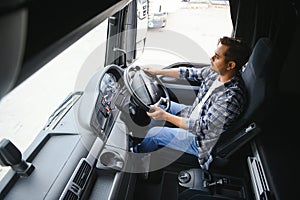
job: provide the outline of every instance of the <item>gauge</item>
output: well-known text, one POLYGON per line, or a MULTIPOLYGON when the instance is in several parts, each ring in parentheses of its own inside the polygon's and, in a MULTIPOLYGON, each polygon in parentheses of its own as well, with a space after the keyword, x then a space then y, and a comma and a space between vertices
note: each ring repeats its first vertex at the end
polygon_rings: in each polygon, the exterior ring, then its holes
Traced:
POLYGON ((109 73, 105 73, 103 77, 101 82, 100 89, 101 92, 105 101, 105 102, 110 103, 114 95, 120 87, 118 82, 117 82, 116 78, 113 74, 109 73))

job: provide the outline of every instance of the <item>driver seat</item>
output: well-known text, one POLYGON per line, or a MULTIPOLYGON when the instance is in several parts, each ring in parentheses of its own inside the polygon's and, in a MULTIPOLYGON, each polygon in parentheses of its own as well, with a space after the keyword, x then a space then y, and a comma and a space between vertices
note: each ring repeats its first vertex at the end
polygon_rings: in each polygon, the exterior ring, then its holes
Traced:
MULTIPOLYGON (((248 106, 240 119, 232 129, 222 133, 212 152, 214 160, 211 164, 210 168, 218 168, 226 165, 230 156, 243 146, 254 138, 261 130, 259 125, 263 120, 265 118, 268 102, 271 98, 274 92, 270 74, 272 47, 270 39, 265 37, 262 37, 256 42, 251 55, 248 61, 242 69, 241 73, 245 83, 248 94, 248 106)), ((182 154, 178 159, 174 159, 180 153, 176 150, 167 148, 163 148, 162 151, 166 151, 164 154, 164 160, 169 160, 163 162, 170 162, 170 159, 177 160, 172 163, 178 165, 178 164, 191 167, 199 167, 198 160, 195 156, 186 153, 182 154)), ((156 156, 150 159, 162 159, 156 156)))

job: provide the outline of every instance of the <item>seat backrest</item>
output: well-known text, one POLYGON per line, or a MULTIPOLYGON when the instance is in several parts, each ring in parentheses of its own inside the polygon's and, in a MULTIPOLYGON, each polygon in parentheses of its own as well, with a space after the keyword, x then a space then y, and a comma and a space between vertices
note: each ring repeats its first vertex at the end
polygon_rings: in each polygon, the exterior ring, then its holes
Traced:
POLYGON ((265 113, 261 110, 266 100, 272 96, 272 87, 270 79, 270 68, 271 66, 270 61, 272 52, 272 48, 271 41, 267 38, 264 37, 259 39, 256 43, 254 47, 251 55, 248 61, 242 70, 242 76, 245 83, 248 94, 248 104, 246 109, 239 120, 234 127, 230 130, 226 132, 222 133, 218 141, 213 150, 214 156, 224 158, 228 157, 234 152, 254 137, 258 133, 260 129, 257 124, 265 117, 265 113))

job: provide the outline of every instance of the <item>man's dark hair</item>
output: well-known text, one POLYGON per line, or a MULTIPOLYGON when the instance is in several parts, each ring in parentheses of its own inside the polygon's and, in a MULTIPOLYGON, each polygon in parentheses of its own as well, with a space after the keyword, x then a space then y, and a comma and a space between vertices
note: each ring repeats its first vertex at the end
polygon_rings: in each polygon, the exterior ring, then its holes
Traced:
POLYGON ((236 63, 236 70, 240 70, 242 66, 244 66, 247 62, 251 53, 251 51, 249 47, 245 42, 240 39, 229 37, 223 36, 225 37, 220 38, 218 42, 219 43, 220 43, 229 47, 224 56, 226 57, 226 62, 233 61, 236 63))

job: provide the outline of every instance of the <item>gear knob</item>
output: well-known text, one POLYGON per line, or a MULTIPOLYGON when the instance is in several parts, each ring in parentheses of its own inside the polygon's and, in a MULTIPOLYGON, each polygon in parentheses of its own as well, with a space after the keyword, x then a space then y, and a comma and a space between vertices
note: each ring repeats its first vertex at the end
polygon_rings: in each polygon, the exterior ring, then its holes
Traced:
POLYGON ((186 171, 182 171, 178 174, 178 178, 179 182, 184 184, 189 182, 191 179, 191 174, 190 176, 189 172, 186 171))

